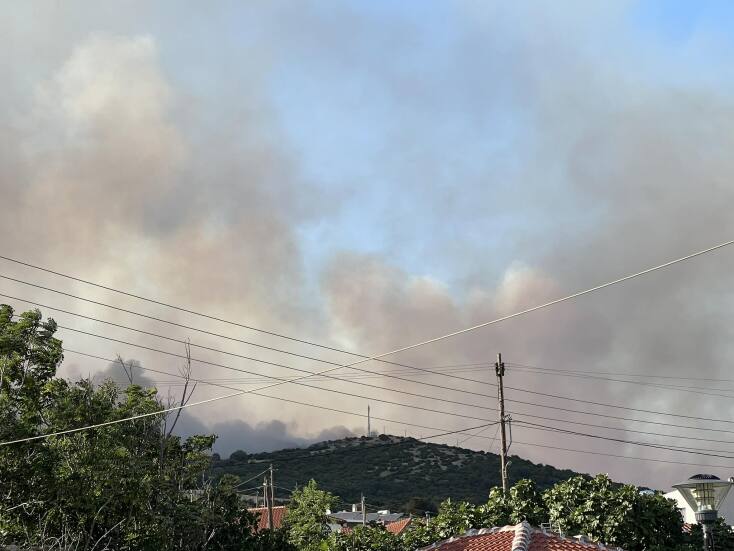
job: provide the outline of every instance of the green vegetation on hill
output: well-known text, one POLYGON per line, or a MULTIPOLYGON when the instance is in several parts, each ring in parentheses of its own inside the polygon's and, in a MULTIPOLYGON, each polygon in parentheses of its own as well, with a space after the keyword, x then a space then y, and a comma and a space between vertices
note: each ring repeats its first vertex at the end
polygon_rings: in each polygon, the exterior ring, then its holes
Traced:
MULTIPOLYGON (((437 505, 446 498, 467 500, 473 503, 485 503, 490 487, 500 485, 498 455, 439 444, 427 443, 411 438, 382 435, 378 437, 356 437, 318 443, 304 449, 287 449, 273 452, 250 454, 240 451, 234 452, 229 459, 214 459, 211 472, 216 479, 225 474, 237 475, 244 480, 256 475, 272 464, 276 470, 276 484, 284 489, 304 485, 309 479, 316 479, 322 488, 338 496, 347 503, 358 503, 361 493, 365 494, 368 503, 396 510, 402 509, 413 498, 423 498, 437 505)), ((513 455, 509 471, 511 484, 524 478, 533 480, 540 489, 546 489, 579 473, 531 462, 513 455)))

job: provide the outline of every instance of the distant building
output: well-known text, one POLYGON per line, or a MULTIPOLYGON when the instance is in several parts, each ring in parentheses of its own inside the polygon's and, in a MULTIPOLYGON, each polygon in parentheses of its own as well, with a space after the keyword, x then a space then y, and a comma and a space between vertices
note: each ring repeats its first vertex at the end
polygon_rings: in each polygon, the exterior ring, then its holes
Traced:
POLYGON ((456 536, 420 549, 419 551, 593 551, 625 551, 618 547, 607 547, 602 544, 590 541, 583 536, 567 537, 533 527, 525 521, 514 526, 509 526, 472 530, 462 535, 456 536))
POLYGON ((408 525, 402 526, 397 524, 390 529, 391 525, 404 519, 404 513, 392 513, 388 510, 382 510, 375 513, 367 513, 365 519, 363 519, 362 512, 358 510, 357 506, 353 506, 352 511, 344 511, 332 513, 327 513, 332 531, 344 532, 348 532, 355 527, 361 525, 366 521, 367 524, 374 523, 381 524, 394 533, 400 533, 408 525))

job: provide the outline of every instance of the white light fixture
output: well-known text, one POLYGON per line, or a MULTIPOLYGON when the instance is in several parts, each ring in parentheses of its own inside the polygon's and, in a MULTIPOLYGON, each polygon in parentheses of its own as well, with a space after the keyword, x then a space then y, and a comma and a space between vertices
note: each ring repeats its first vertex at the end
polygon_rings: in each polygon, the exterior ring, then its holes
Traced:
POLYGON ((712 525, 716 522, 719 508, 727 496, 732 486, 732 478, 724 482, 716 476, 708 474, 696 474, 683 483, 672 486, 678 490, 688 504, 695 512, 696 521, 702 525, 704 536, 704 549, 710 549, 713 542, 711 535, 712 525))

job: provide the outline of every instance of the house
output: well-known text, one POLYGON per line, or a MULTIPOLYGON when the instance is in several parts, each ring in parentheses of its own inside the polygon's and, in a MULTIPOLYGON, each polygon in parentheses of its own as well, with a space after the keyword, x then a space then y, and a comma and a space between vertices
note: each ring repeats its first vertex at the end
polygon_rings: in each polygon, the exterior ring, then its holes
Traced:
MULTIPOLYGON (((332 520, 340 524, 350 525, 355 526, 363 523, 363 513, 354 507, 352 511, 344 511, 326 514, 332 520)), ((403 518, 404 514, 400 512, 396 513, 392 513, 388 510, 382 510, 375 513, 366 513, 366 523, 377 523, 386 524, 397 521, 403 518)))
MULTIPOLYGON (((257 515, 258 515, 258 521, 256 530, 259 531, 268 529, 268 507, 257 507, 255 508, 248 508, 248 511, 257 515)), ((283 506, 273 506, 273 528, 280 528, 282 525, 287 512, 287 507, 283 506)))
POLYGON ((478 530, 471 530, 462 535, 456 536, 420 549, 419 551, 593 551, 624 551, 617 547, 607 547, 601 544, 589 542, 588 538, 580 536, 569 538, 544 530, 532 527, 529 523, 524 521, 518 525, 491 528, 478 530))
MULTIPOLYGON (((388 510, 382 510, 375 513, 367 513, 363 519, 362 511, 357 510, 357 506, 353 506, 352 511, 344 511, 332 513, 327 511, 327 513, 332 531, 347 532, 353 528, 364 523, 371 524, 375 523, 384 525, 386 528, 391 524, 403 519, 404 513, 392 513, 388 510)), ((405 526, 399 527, 396 525, 393 529, 405 530, 405 526)))

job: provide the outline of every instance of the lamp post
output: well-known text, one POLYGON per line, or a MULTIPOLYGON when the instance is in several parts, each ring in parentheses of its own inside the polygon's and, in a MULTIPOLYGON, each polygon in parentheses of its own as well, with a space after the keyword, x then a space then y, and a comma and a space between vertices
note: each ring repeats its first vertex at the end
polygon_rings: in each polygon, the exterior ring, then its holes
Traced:
POLYGON ((724 482, 714 475, 706 474, 696 474, 684 482, 673 486, 679 491, 687 503, 695 512, 696 521, 702 526, 704 539, 703 551, 710 551, 714 550, 713 531, 713 526, 716 522, 719 508, 725 499, 732 485, 732 479, 724 482))

